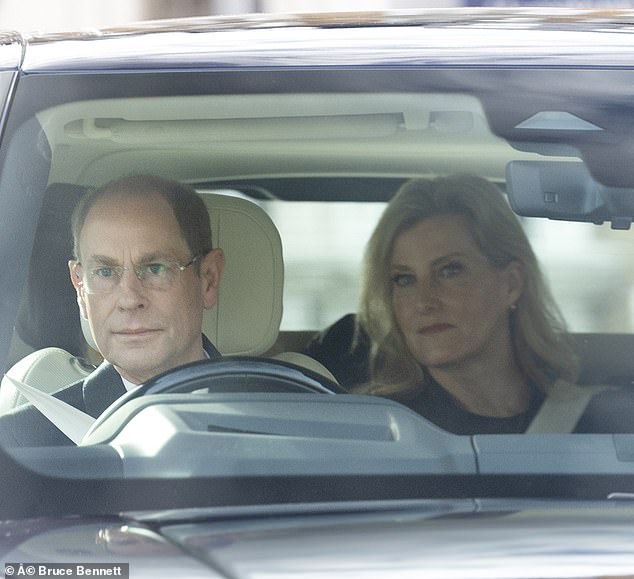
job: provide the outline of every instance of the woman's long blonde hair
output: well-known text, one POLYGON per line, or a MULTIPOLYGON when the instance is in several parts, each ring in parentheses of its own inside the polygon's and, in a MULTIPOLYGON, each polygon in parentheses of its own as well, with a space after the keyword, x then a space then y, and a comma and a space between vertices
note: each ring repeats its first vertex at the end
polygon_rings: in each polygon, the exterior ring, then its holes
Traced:
POLYGON ((370 368, 370 390, 378 394, 412 395, 425 384, 428 374, 409 352, 395 319, 392 303, 392 286, 390 264, 395 238, 428 217, 450 214, 463 216, 475 242, 494 267, 501 269, 513 261, 519 262, 523 270, 523 291, 510 315, 511 335, 516 363, 528 380, 545 393, 557 379, 575 380, 577 371, 577 359, 565 328, 565 323, 544 281, 534 253, 523 229, 498 188, 485 179, 469 174, 431 179, 415 179, 404 184, 387 206, 366 248, 358 319, 359 329, 365 330, 371 339, 370 368))

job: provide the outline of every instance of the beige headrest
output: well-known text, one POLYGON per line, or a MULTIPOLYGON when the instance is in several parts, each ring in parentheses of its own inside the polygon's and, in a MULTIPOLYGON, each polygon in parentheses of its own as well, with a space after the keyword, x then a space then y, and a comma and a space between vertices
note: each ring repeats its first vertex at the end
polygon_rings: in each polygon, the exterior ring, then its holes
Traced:
POLYGON ((256 204, 240 198, 216 194, 202 195, 210 215, 214 246, 222 248, 225 254, 225 270, 221 281, 219 299, 216 307, 205 312, 203 331, 223 355, 259 355, 267 351, 276 341, 282 316, 283 278, 283 263, 281 239, 275 226, 266 212, 256 204))
MULTIPOLYGON (((225 267, 220 287, 218 302, 214 308, 205 312, 202 330, 223 355, 259 355, 270 349, 277 339, 282 315, 283 275, 282 245, 278 231, 266 212, 256 204, 238 197, 216 194, 201 194, 210 214, 213 246, 224 249, 225 257, 225 267)), ((88 343, 96 349, 87 321, 82 319, 82 326, 88 343)))

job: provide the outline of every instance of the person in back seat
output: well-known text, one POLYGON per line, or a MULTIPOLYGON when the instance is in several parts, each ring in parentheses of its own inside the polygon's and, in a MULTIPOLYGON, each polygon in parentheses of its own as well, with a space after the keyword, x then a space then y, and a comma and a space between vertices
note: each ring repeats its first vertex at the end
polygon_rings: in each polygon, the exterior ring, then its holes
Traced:
POLYGON ((634 432, 634 396, 628 391, 598 393, 573 386, 578 365, 562 318, 545 284, 535 256, 524 231, 499 190, 487 180, 474 176, 463 175, 434 179, 417 179, 406 183, 387 206, 366 248, 360 308, 353 333, 350 319, 342 319, 310 346, 307 352, 332 368, 337 342, 341 345, 339 356, 356 371, 359 384, 354 391, 384 396, 402 403, 445 430, 458 434, 518 433, 535 431, 634 432))
MULTIPOLYGON (((225 257, 221 249, 212 247, 209 216, 203 202, 193 189, 176 182, 152 176, 133 176, 116 180, 86 195, 75 209, 72 222, 75 258, 68 263, 81 314, 88 322, 95 342, 105 361, 89 377, 57 392, 55 396, 95 418, 125 392, 161 373, 193 361, 221 356, 202 333, 203 311, 215 305, 225 257)), ((5 445, 32 446, 71 444, 69 439, 32 406, 28 405, 0 417, 0 442, 5 445)))

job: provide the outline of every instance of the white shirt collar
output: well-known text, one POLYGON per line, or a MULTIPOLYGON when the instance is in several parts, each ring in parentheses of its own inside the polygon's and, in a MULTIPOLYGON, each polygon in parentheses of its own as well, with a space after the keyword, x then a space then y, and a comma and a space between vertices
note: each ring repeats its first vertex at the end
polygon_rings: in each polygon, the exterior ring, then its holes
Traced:
POLYGON ((126 379, 121 376, 121 379, 126 390, 127 391, 129 391, 139 386, 138 384, 135 384, 126 379))
MULTIPOLYGON (((139 386, 139 384, 135 384, 133 383, 121 376, 122 381, 124 386, 127 392, 128 391, 133 390, 139 386)), ((207 351, 203 350, 206 359, 209 359, 210 357, 207 351)))

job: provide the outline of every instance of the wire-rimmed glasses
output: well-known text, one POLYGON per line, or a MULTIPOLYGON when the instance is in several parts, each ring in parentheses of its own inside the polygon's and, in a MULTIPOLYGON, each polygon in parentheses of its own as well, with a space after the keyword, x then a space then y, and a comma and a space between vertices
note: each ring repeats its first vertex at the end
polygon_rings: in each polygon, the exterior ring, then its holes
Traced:
POLYGON ((84 268, 80 262, 75 262, 73 266, 75 274, 82 284, 87 293, 109 293, 119 286, 125 271, 132 269, 144 288, 152 290, 164 290, 173 286, 180 273, 196 263, 203 255, 196 255, 189 262, 182 264, 172 260, 161 260, 138 264, 127 267, 116 265, 103 264, 92 267, 84 268))

